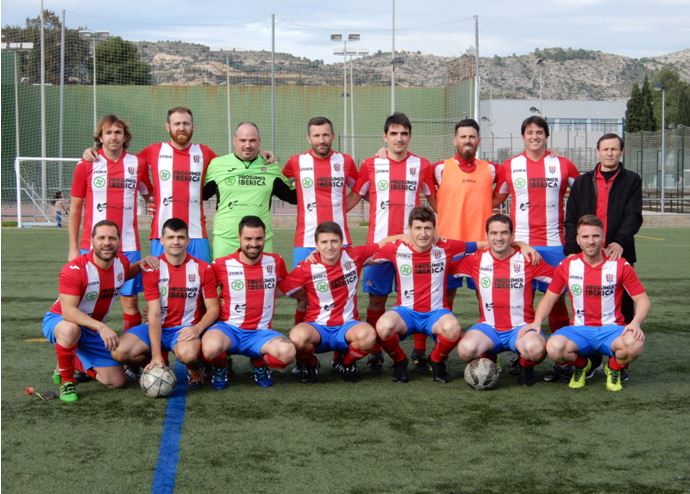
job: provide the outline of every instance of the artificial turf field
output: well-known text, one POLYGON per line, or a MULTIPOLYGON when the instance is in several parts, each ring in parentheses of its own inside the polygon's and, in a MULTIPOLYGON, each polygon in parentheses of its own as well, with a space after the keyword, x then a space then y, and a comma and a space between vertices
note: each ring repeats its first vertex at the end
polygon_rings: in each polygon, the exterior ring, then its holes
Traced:
MULTIPOLYGON (((462 380, 463 365, 454 353, 448 361, 452 381, 445 385, 433 383, 430 377, 411 374, 412 381, 405 385, 392 383, 389 359, 382 377, 364 377, 356 384, 345 383, 329 372, 330 353, 323 356, 320 383, 304 386, 286 374, 274 373, 275 386, 263 390, 253 384, 246 358, 235 356, 235 380, 225 392, 214 392, 208 387, 187 394, 175 477, 160 480, 160 471, 175 470, 175 455, 166 450, 158 460, 167 401, 147 399, 135 384, 123 390, 110 390, 94 382, 79 385, 80 402, 71 405, 24 396, 25 385, 41 390, 56 389, 49 379, 55 362, 53 347, 41 340, 41 319, 56 297, 57 275, 67 254, 67 230, 22 230, 2 228, 2 490, 6 492, 46 493, 141 493, 172 486, 177 493, 253 492, 418 493, 452 492, 515 493, 690 493, 690 229, 643 229, 638 236, 638 272, 652 300, 652 312, 643 327, 647 335, 647 351, 631 368, 632 379, 621 393, 606 392, 602 376, 578 391, 540 381, 550 365, 543 363, 537 369, 539 380, 533 388, 518 387, 513 376, 502 375, 498 390, 477 393, 462 380)), ((478 313, 473 293, 460 289, 455 307, 463 329, 475 322, 478 313)), ((273 327, 286 331, 292 322, 294 301, 280 299, 273 327)), ((276 248, 291 266, 292 230, 277 230, 276 248)), ((113 328, 121 327, 118 303, 110 318, 113 328)), ((365 230, 352 232, 361 242, 365 230)), ((360 312, 364 310, 366 298, 361 297, 360 312)), ((503 355, 504 369, 510 357, 503 355)))

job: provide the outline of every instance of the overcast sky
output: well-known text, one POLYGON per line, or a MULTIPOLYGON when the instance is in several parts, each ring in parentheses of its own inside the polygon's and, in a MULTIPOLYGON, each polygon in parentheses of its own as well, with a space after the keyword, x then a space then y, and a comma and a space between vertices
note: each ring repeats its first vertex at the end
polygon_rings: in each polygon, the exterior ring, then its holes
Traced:
MULTIPOLYGON (((540 1, 492 0, 469 2, 462 0, 396 0, 396 48, 439 55, 458 56, 474 43, 474 26, 472 16, 479 15, 480 56, 525 54, 539 48, 560 46, 604 51, 637 58, 660 55, 690 48, 690 0, 544 0, 540 1)), ((105 30, 129 40, 180 40, 202 43, 216 49, 270 49, 270 14, 276 14, 276 50, 316 59, 332 60, 334 48, 343 47, 328 40, 332 32, 361 33, 361 41, 347 48, 391 51, 392 0, 303 1, 251 0, 198 0, 194 1, 162 0, 44 0, 44 8, 60 13, 65 8, 68 28, 87 27, 93 30, 105 30)), ((38 16, 41 0, 2 0, 2 25, 23 25, 26 17, 38 16)))

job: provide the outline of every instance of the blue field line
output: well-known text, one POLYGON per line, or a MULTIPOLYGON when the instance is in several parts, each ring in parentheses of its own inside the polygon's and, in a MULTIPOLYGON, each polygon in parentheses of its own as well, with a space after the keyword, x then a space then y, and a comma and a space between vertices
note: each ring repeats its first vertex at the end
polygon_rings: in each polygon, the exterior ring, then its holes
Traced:
POLYGON ((177 384, 173 393, 167 400, 167 407, 162 429, 158 459, 152 482, 151 494, 172 494, 174 490, 177 466, 179 461, 180 442, 185 415, 187 370, 183 364, 177 361, 174 369, 177 380, 177 384))

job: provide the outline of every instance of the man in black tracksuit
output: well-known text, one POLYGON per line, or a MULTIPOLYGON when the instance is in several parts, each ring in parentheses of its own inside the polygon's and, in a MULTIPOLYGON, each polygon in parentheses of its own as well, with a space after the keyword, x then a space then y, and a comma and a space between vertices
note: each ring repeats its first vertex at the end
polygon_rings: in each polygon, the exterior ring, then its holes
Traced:
MULTIPOLYGON (((580 175, 572 185, 566 207, 565 228, 565 242, 564 251, 567 256, 581 251, 576 241, 576 225, 579 218, 586 214, 595 214, 604 222, 605 240, 605 253, 608 258, 615 259, 622 257, 632 265, 636 262, 634 236, 639 230, 642 223, 642 200, 641 177, 636 173, 625 169, 621 162, 624 146, 623 140, 616 134, 610 133, 601 137, 597 143, 597 151, 600 161, 592 171, 580 175)), ((634 313, 634 305, 630 296, 624 291, 621 309, 627 323, 632 320, 634 313)))

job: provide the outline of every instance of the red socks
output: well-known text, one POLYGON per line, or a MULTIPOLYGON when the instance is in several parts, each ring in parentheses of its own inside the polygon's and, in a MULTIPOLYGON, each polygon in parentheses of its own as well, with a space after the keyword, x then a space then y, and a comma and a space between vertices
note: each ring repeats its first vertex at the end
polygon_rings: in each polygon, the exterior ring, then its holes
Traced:
POLYGON ((306 365, 310 367, 317 367, 318 361, 316 357, 313 348, 312 350, 302 351, 298 351, 296 358, 297 361, 306 365))
POLYGON ((618 371, 619 371, 627 367, 627 365, 622 364, 613 356, 609 357, 608 366, 611 370, 618 371))
POLYGON ((574 367, 578 369, 582 369, 586 367, 588 359, 579 355, 578 356, 572 363, 574 367))
POLYGON ((399 337, 396 333, 390 338, 386 340, 380 340, 380 345, 390 356, 392 360, 396 363, 400 362, 407 358, 405 353, 400 346, 399 337))
POLYGON ((277 358, 269 354, 263 354, 263 360, 269 367, 277 369, 282 369, 287 368, 288 364, 277 358))
POLYGON ((211 366, 216 367, 223 367, 227 366, 227 352, 222 352, 222 353, 213 359, 209 360, 209 359, 204 358, 204 361, 210 364, 211 366))
POLYGON ((430 359, 434 362, 438 363, 447 358, 449 354, 452 350, 458 343, 461 339, 454 340, 450 340, 439 334, 437 337, 437 341, 436 345, 432 351, 430 355, 430 359))
POLYGON ((56 357, 57 355, 58 370, 61 376, 61 381, 64 385, 65 382, 75 382, 74 377, 75 364, 74 363, 77 349, 77 345, 68 348, 64 347, 58 343, 56 343, 55 347, 56 357))
POLYGON ((426 353, 426 345, 427 335, 423 333, 413 333, 413 348, 415 352, 426 353))
POLYGON ((141 324, 142 322, 142 315, 138 312, 134 314, 123 313, 123 331, 127 331, 131 328, 141 324))
POLYGON ((364 352, 355 348, 350 343, 349 348, 349 352, 344 356, 343 361, 343 365, 348 366, 352 365, 355 362, 365 356, 369 352, 364 352))
POLYGON ((519 358, 519 365, 524 368, 532 367, 538 364, 538 362, 531 360, 529 360, 521 356, 519 358))
MULTIPOLYGON (((367 309, 367 317, 366 322, 370 324, 375 330, 378 319, 385 313, 385 310, 381 311, 377 311, 369 309, 367 309)), ((382 349, 378 339, 375 344, 370 353, 381 353, 382 349)))

